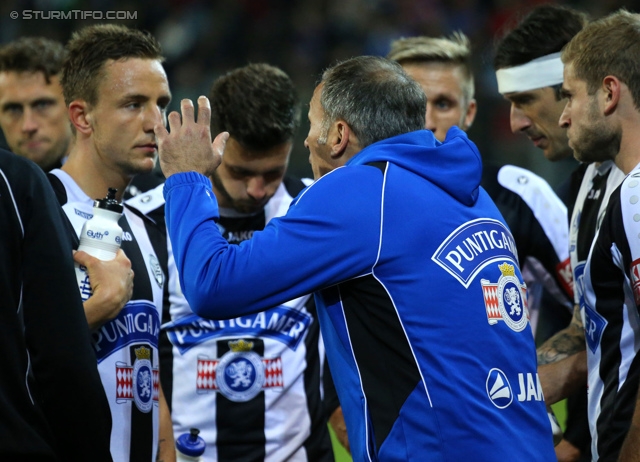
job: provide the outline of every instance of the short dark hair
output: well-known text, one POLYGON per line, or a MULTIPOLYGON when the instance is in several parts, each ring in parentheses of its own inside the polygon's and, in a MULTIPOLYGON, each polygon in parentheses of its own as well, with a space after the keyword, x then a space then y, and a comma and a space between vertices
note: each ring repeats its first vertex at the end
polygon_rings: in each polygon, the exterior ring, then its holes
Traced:
POLYGON ((233 70, 215 80, 210 91, 209 98, 211 102, 211 128, 213 133, 227 131, 234 139, 247 148, 258 151, 264 151, 283 143, 292 140, 299 123, 300 111, 297 94, 291 78, 282 70, 269 64, 255 63, 233 70))
POLYGON ((560 51, 588 22, 588 16, 584 13, 564 6, 547 4, 532 9, 514 28, 504 30, 497 41, 495 47, 494 70, 520 65, 540 57, 560 51))
POLYGON ((0 72, 16 72, 18 73, 27 72, 31 73, 42 72, 44 76, 46 83, 50 84, 50 78, 59 74, 62 68, 66 53, 63 45, 56 41, 42 37, 23 37, 0 47, 0 72))
POLYGON ((91 104, 95 104, 98 98, 97 89, 104 72, 104 64, 110 60, 116 61, 131 58, 149 59, 163 61, 161 48, 158 42, 150 33, 115 24, 102 24, 83 28, 75 32, 66 46, 68 54, 63 66, 61 83, 66 104, 76 99, 82 99, 91 104))
POLYGON ((323 86, 320 98, 320 102, 324 112, 323 128, 325 132, 332 123, 339 119, 345 121, 357 137, 362 148, 381 140, 409 132, 423 129, 425 125, 426 103, 426 95, 417 82, 407 75, 398 63, 385 58, 374 56, 360 56, 343 61, 325 71, 322 77, 323 86))

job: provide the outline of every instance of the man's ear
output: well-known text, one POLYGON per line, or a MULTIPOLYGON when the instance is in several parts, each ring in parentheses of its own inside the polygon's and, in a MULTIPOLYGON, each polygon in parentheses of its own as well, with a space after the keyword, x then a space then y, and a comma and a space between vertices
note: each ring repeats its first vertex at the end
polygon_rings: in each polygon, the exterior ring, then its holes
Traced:
POLYGON ((90 134, 93 128, 92 123, 92 116, 89 109, 89 104, 83 100, 74 100, 69 104, 68 111, 69 118, 72 124, 78 132, 86 135, 90 134))
POLYGON ((477 104, 475 99, 471 99, 468 106, 463 122, 463 126, 459 128, 465 131, 469 129, 472 125, 477 113, 477 104))
POLYGON ((622 82, 616 77, 612 75, 607 75, 602 82, 602 88, 604 96, 604 114, 609 115, 613 113, 617 107, 618 103, 619 103, 622 89, 622 82))
POLYGON ((340 120, 335 122, 333 127, 334 131, 334 136, 329 138, 332 142, 331 157, 334 158, 338 158, 342 156, 346 150, 349 144, 351 133, 350 127, 343 121, 340 120))

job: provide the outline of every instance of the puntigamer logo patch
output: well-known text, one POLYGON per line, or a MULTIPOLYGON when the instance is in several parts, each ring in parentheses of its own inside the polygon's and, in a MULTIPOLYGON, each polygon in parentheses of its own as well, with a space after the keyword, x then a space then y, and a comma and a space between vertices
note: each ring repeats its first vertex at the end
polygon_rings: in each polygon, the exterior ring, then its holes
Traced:
POLYGON ((432 256, 432 260, 459 281, 467 289, 480 270, 490 263, 507 259, 518 265, 515 242, 508 228, 500 221, 487 218, 483 218, 466 222, 455 230, 445 239, 432 256))

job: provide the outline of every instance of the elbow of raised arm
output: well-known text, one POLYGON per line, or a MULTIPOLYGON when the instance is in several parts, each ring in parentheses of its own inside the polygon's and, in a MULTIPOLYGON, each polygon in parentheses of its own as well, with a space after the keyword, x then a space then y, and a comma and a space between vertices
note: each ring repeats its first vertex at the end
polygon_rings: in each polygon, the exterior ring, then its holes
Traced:
POLYGON ((195 278, 191 280, 185 280, 183 284, 185 296, 192 311, 197 315, 206 319, 214 319, 219 320, 232 318, 237 316, 233 303, 233 297, 230 299, 223 294, 217 293, 212 288, 211 283, 200 282, 195 278))

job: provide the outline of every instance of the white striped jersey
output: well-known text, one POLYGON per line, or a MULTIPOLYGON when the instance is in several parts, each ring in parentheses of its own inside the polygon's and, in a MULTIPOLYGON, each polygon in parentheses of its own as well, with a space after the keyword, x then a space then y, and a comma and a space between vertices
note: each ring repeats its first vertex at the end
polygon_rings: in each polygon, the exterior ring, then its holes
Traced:
MULTIPOLYGON (((135 275, 133 296, 114 320, 107 322, 92 333, 94 349, 98 360, 98 369, 110 405, 112 418, 111 450, 114 461, 123 462, 152 462, 156 460, 159 424, 158 386, 159 382, 159 359, 158 344, 165 277, 145 229, 144 218, 126 207, 118 224, 123 228, 122 248, 131 262, 135 275)), ((66 172, 54 169, 48 177, 76 234, 72 237, 77 248, 77 240, 84 222, 93 216, 93 199, 86 195, 66 172)))
POLYGON ((604 217, 598 219, 601 223, 584 269, 584 290, 581 302, 581 311, 584 321, 589 373, 589 421, 591 430, 593 460, 616 460, 630 424, 638 392, 640 373, 640 317, 637 309, 640 304, 640 170, 637 166, 612 193, 604 217))
MULTIPOLYGON (((203 460, 207 462, 222 461, 334 461, 322 400, 322 384, 324 353, 313 297, 304 296, 257 314, 226 320, 210 320, 198 317, 190 309, 181 291, 170 246, 167 253, 169 310, 165 309, 161 340, 162 386, 171 409, 175 438, 195 427, 207 444, 203 460)), ((254 215, 242 215, 232 210, 222 210, 218 225, 229 242, 239 244, 263 228, 270 219, 285 213, 293 197, 305 184, 287 178, 262 212, 254 215)), ((160 226, 164 226, 164 202, 162 186, 128 200, 127 204, 148 216, 160 226)), ((278 277, 274 274, 265 274, 265 279, 278 277)), ((162 245, 171 246, 167 238, 162 245)))
POLYGON ((584 291, 583 284, 583 277, 584 267, 595 236, 604 216, 611 194, 620 184, 625 176, 622 171, 618 169, 612 161, 607 161, 600 164, 590 164, 587 168, 581 184, 571 218, 570 231, 570 247, 571 265, 574 276, 575 286, 575 303, 582 305, 581 300, 584 291))

